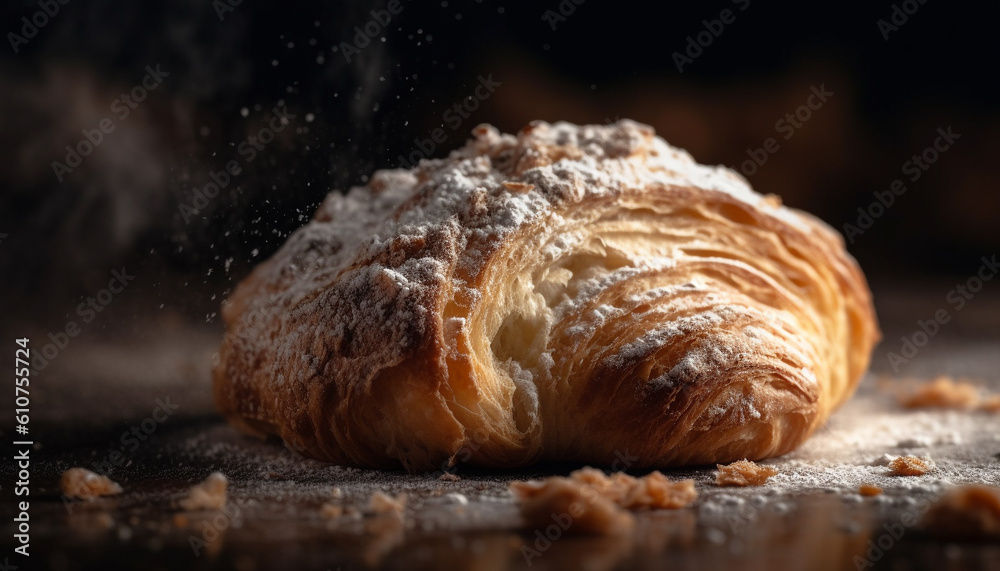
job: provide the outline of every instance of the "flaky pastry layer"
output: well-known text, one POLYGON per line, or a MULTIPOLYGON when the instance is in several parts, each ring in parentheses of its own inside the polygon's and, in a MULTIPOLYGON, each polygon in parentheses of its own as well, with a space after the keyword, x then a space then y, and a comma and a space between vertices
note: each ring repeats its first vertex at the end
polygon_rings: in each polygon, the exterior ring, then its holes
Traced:
POLYGON ((783 455, 804 441, 854 391, 879 335, 866 280, 837 233, 816 218, 753 192, 743 178, 727 169, 702 166, 640 124, 623 120, 608 127, 535 122, 512 136, 481 125, 470 142, 444 159, 423 161, 414 169, 376 171, 367 186, 330 194, 310 222, 240 284, 222 310, 228 329, 214 372, 216 403, 226 417, 249 433, 276 434, 304 453, 343 465, 433 470, 464 461, 486 466, 519 466, 548 458, 633 468, 719 463, 783 455))

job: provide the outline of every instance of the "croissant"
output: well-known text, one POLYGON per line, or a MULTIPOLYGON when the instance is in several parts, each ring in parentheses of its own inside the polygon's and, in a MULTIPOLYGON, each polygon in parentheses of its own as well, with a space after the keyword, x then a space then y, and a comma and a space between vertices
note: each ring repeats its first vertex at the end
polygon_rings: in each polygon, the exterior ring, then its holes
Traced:
POLYGON ((786 453, 802 443, 854 391, 880 335, 865 278, 837 232, 810 215, 782 206, 778 197, 758 195, 732 170, 697 165, 687 153, 668 145, 647 126, 626 120, 606 126, 534 122, 512 136, 485 124, 474 129, 474 138, 444 159, 423 161, 413 170, 377 170, 366 186, 329 194, 309 223, 292 234, 282 248, 241 282, 222 309, 227 329, 214 369, 214 393, 219 411, 240 429, 256 435, 276 434, 306 455, 343 465, 429 471, 462 462, 495 467, 514 467, 549 459, 638 468, 659 468, 761 459, 786 453))

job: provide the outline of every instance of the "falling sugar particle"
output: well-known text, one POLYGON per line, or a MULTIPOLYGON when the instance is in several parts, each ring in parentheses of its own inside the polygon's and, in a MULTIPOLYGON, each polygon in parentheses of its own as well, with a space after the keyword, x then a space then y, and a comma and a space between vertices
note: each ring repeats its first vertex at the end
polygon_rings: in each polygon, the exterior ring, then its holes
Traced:
POLYGON ((251 252, 251 256, 253 257, 257 257, 259 253, 259 250, 255 248, 251 252))
POLYGON ((305 116, 306 123, 307 122, 312 122, 315 118, 314 114, 312 113, 307 113, 305 116))
POLYGON ((244 107, 240 109, 240 113, 242 117, 246 118, 249 114, 249 109, 245 107, 244 107))

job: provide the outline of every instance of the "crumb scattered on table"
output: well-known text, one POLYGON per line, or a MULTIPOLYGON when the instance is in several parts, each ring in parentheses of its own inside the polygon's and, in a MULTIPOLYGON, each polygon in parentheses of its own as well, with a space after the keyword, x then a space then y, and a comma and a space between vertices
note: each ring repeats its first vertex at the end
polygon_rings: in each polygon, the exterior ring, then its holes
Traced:
POLYGON ((983 401, 980 408, 988 412, 1000 412, 1000 395, 992 395, 983 401))
POLYGON ((897 476, 921 476, 927 473, 930 469, 930 465, 923 459, 912 456, 900 456, 889 463, 890 474, 897 476))
POLYGON ((337 504, 327 503, 320 507, 320 516, 325 518, 332 519, 341 517, 344 513, 344 509, 342 505, 337 504))
POLYGON ((635 526, 634 518, 628 510, 663 509, 679 509, 691 505, 697 497, 693 480, 671 481, 657 470, 641 478, 636 478, 620 472, 609 475, 590 467, 572 472, 569 477, 551 477, 541 481, 513 482, 509 488, 518 500, 522 515, 529 526, 539 528, 555 524, 565 531, 582 534, 611 534, 628 532, 635 526))
POLYGON ((752 461, 744 459, 732 463, 727 465, 717 465, 718 470, 716 474, 716 484, 720 486, 739 486, 739 487, 763 485, 770 477, 779 473, 775 469, 768 467, 759 465, 752 461))
POLYGON ((228 480, 221 472, 213 472, 205 480, 191 488, 188 496, 180 501, 181 508, 190 511, 220 509, 225 506, 227 499, 228 480))
POLYGON ((89 500, 102 496, 115 495, 123 492, 121 486, 108 478, 83 468, 76 467, 68 470, 63 473, 60 480, 61 491, 67 496, 80 499, 89 500))
POLYGON ((924 384, 919 387, 912 393, 901 398, 900 403, 907 408, 935 408, 958 409, 972 409, 979 405, 980 401, 979 389, 975 385, 965 382, 957 382, 946 376, 939 376, 932 381, 924 384))
POLYGON ((401 518, 403 515, 407 498, 404 492, 395 497, 395 498, 381 491, 377 491, 371 496, 370 503, 371 511, 376 514, 391 514, 401 518))
POLYGON ((989 538, 1000 538, 1000 488, 981 485, 969 485, 955 488, 947 492, 927 510, 921 522, 922 526, 933 533, 954 538, 984 539, 989 538))
POLYGON ((881 495, 883 492, 882 488, 874 485, 864 484, 859 486, 858 493, 862 496, 874 496, 881 495))
POLYGON ((456 482, 461 480, 461 478, 455 474, 450 472, 446 472, 441 475, 438 479, 442 481, 456 482))

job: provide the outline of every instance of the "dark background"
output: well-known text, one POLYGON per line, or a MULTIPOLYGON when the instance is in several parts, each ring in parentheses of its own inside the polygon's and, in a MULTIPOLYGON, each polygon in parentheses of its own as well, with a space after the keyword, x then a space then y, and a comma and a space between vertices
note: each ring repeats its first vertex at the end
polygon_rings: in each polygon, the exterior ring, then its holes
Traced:
MULTIPOLYGON (((551 0, 535 2, 411 2, 349 63, 340 51, 386 2, 244 1, 220 18, 212 0, 157 2, 71 0, 15 54, 7 37, 40 10, 36 0, 5 0, 0 7, 0 337, 12 353, 15 339, 29 336, 34 368, 31 377, 32 527, 35 564, 52 568, 240 568, 335 568, 362 545, 354 535, 335 541, 323 523, 304 516, 333 481, 363 491, 410 482, 407 475, 345 469, 300 459, 273 442, 259 443, 239 435, 215 413, 209 368, 222 336, 219 307, 234 285, 308 219, 325 194, 363 184, 375 169, 395 167, 438 127, 448 136, 430 155, 438 157, 461 145, 475 126, 486 121, 512 133, 534 119, 606 123, 621 117, 642 121, 705 164, 739 165, 773 136, 781 146, 748 179, 761 193, 775 193, 840 229, 904 174, 903 163, 933 144, 937 130, 951 128, 962 137, 849 246, 871 281, 885 340, 873 356, 872 371, 926 379, 941 374, 998 382, 1000 280, 992 280, 960 311, 945 295, 977 272, 982 257, 1000 254, 1000 173, 997 12, 985 5, 926 0, 886 42, 876 21, 891 18, 894 2, 762 2, 665 3, 551 0), (213 546, 223 556, 193 560, 185 528, 163 526, 177 515, 170 502, 217 468, 233 479, 234 498, 255 498, 245 526, 213 546), (58 495, 58 476, 72 465, 107 472, 128 491, 107 510, 69 512, 58 495), (119 435, 142 421, 163 397, 181 407, 135 454, 119 445, 119 435), (51 166, 108 116, 116 127, 81 165, 58 182, 51 166), (728 8, 737 16, 680 74, 671 56, 728 8), (921 331, 916 323, 944 310, 950 319, 913 360, 896 369, 888 356, 921 331), (123 121, 110 105, 156 65, 170 75, 123 121), (189 221, 180 210, 232 159, 245 169, 189 221), (297 116, 249 163, 238 146, 265 126, 276 105, 297 116), (786 141, 775 123, 807 102, 814 85, 835 93, 786 141), (443 114, 473 94, 481 76, 501 85, 456 128, 443 114), (102 292, 122 268, 135 279, 87 322, 77 307, 102 292), (109 472, 100 463, 121 449, 128 461, 109 472), (553 30, 542 14, 561 7, 567 15, 553 30)), ((668 554, 671 565, 704 568, 807 561, 833 568, 865 549, 870 533, 854 534, 855 548, 844 548, 845 509, 855 506, 826 493, 791 518, 748 526, 746 559, 712 542, 668 554)), ((908 533, 907 544, 882 560, 886 568, 936 568, 959 565, 955 551, 908 533)), ((3 548, 12 542, 13 447, 0 457, 3 548)), ((567 542, 554 560, 600 562, 609 544, 567 542)), ((467 489, 506 489, 505 480, 462 468, 467 489)), ((0 401, 0 439, 14 436, 13 394, 0 401)), ((417 541, 396 552, 394 567, 410 569, 423 549, 417 541)), ((877 389, 872 375, 861 388, 865 415, 877 389)), ((878 431, 884 416, 854 416, 878 431)), ((644 550, 634 553, 646 565, 664 564, 644 550)), ((997 452, 990 443, 965 456, 997 452)), ((963 550, 984 561, 995 552, 963 550)), ((490 566, 504 562, 487 551, 490 566)))
MULTIPOLYGON (((773 192, 841 229, 902 174, 902 163, 932 144, 938 128, 951 128, 962 137, 850 246, 881 296, 879 284, 955 283, 975 273, 981 256, 1000 251, 1000 192, 995 14, 982 5, 963 6, 930 0, 885 40, 876 22, 892 15, 892 2, 854 4, 751 1, 744 12, 736 3, 647 4, 590 0, 577 6, 566 0, 555 30, 542 18, 546 10, 560 11, 560 2, 411 2, 348 64, 339 48, 386 3, 309 2, 243 3, 220 17, 212 1, 147 3, 76 0, 65 5, 16 55, 6 41, 0 58, 0 182, 0 261, 3 312, 14 329, 58 331, 80 301, 105 287, 113 269, 124 267, 137 276, 121 300, 91 328, 112 335, 155 336, 154 322, 205 322, 218 329, 218 305, 239 279, 306 221, 326 193, 363 183, 374 169, 393 167, 441 125, 449 138, 431 154, 439 157, 463 143, 472 127, 487 121, 510 133, 534 119, 604 123, 623 116, 650 124, 670 143, 687 149, 701 163, 738 165, 770 136, 781 146, 749 179, 759 192, 773 192), (62 182, 57 181, 51 165, 111 111, 111 102, 142 80, 145 66, 158 64, 171 75, 62 182), (245 170, 197 215, 186 223, 178 207, 234 158, 245 170), (249 164, 236 151, 240 142, 263 127, 277 104, 298 116, 249 164), (728 7, 736 19, 680 74, 671 56, 728 7), (775 130, 775 122, 807 101, 812 85, 835 93, 787 142, 775 130), (480 76, 490 76, 502 86, 454 130, 442 120, 443 113, 472 94, 480 76)), ((22 18, 40 10, 34 1, 4 2, 2 31, 20 33, 22 18)))

